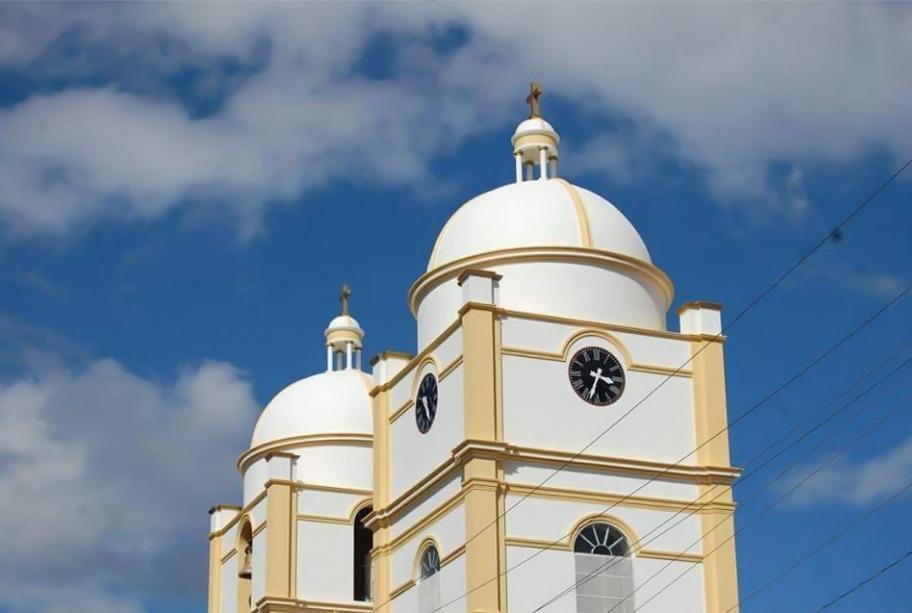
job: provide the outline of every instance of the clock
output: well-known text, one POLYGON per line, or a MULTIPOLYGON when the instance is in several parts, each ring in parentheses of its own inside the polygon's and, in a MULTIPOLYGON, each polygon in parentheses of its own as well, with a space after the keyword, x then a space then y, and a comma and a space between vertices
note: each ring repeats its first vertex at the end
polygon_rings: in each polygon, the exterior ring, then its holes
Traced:
POLYGON ((429 373, 422 378, 419 386, 415 402, 415 409, 416 423, 419 431, 423 434, 429 431, 434 421, 436 415, 438 400, 438 387, 436 375, 429 373))
POLYGON ((625 388, 625 376, 622 366, 617 358, 604 348, 592 346, 581 349, 574 354, 570 361, 568 368, 568 374, 571 387, 580 398, 593 405, 602 406, 610 405, 619 399, 625 388))

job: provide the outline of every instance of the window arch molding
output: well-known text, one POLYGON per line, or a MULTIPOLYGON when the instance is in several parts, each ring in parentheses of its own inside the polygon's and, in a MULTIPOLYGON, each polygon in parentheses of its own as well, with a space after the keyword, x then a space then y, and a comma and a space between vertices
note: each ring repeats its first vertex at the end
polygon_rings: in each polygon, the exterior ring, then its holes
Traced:
POLYGON ((413 370, 409 399, 414 400, 417 393, 419 384, 425 375, 429 373, 433 374, 439 381, 441 369, 439 362, 434 354, 429 354, 423 358, 417 367, 413 370))
POLYGON ((252 588, 252 578, 242 576, 244 565, 249 564, 252 571, 252 552, 254 539, 253 520, 248 512, 238 522, 235 537, 236 583, 236 603, 239 611, 251 606, 252 588), (250 548, 250 554, 247 553, 250 548))
POLYGON ((597 523, 604 523, 609 525, 620 532, 626 540, 629 551, 629 555, 633 556, 639 551, 640 547, 639 539, 630 525, 621 519, 615 516, 603 514, 594 514, 583 517, 576 522, 569 534, 571 535, 569 541, 565 543, 568 549, 572 552, 576 541, 582 531, 590 525, 597 523))
POLYGON ((579 345, 582 340, 595 338, 602 340, 611 346, 607 348, 610 352, 613 348, 618 354, 619 353, 625 368, 633 363, 631 356, 626 346, 614 335, 606 331, 594 328, 584 328, 576 331, 564 340, 561 352, 564 362, 572 355, 574 347, 579 345))
POLYGON ((353 525, 359 513, 363 510, 368 507, 372 508, 373 504, 373 497, 366 497, 353 505, 350 511, 349 516, 349 520, 353 525))
POLYGON ((425 553, 429 548, 433 547, 437 552, 439 560, 442 560, 441 549, 439 544, 435 537, 429 536, 422 540, 418 547, 413 561, 412 576, 413 581, 416 583, 420 582, 421 578, 421 565, 422 559, 425 553))

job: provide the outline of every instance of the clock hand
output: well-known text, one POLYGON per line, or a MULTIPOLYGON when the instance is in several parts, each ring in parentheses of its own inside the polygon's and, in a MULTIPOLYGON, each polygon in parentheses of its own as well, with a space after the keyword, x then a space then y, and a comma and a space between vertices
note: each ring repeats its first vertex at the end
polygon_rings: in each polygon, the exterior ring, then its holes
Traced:
POLYGON ((600 367, 597 372, 590 371, 590 376, 594 376, 594 380, 590 390, 589 397, 590 399, 594 396, 598 382, 602 377, 601 372, 602 374, 602 370, 600 367))
POLYGON ((597 381, 598 379, 604 380, 609 383, 614 383, 614 380, 609 376, 605 375, 601 375, 601 370, 600 368, 598 374, 594 371, 590 371, 590 376, 595 377, 597 381))
POLYGON ((427 419, 430 420, 429 410, 428 405, 427 398, 428 397, 424 396, 421 398, 424 409, 424 412, 427 419))

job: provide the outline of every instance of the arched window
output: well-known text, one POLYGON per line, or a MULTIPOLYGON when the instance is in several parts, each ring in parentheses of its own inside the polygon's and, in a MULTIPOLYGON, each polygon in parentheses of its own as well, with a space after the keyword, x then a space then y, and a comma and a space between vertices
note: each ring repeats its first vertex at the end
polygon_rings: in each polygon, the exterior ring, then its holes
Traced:
POLYGON ((236 557, 238 566, 237 593, 237 611, 249 611, 252 605, 251 598, 251 586, 253 559, 253 541, 251 525, 249 521, 245 521, 241 527, 238 536, 236 557))
POLYGON ((633 579, 633 569, 629 546, 626 537, 616 528, 605 522, 596 522, 585 525, 578 533, 574 541, 577 607, 578 613, 603 613, 609 610, 619 613, 632 613, 635 608, 632 593, 634 588, 633 579))
POLYGON ((373 532, 364 525, 365 518, 373 510, 369 506, 359 510, 355 517, 353 529, 353 557, 354 601, 369 601, 371 597, 371 552, 373 541, 373 532))
POLYGON ((440 590, 440 557, 437 548, 432 544, 428 544, 422 551, 419 561, 418 578, 419 613, 429 613, 439 609, 441 605, 440 590))

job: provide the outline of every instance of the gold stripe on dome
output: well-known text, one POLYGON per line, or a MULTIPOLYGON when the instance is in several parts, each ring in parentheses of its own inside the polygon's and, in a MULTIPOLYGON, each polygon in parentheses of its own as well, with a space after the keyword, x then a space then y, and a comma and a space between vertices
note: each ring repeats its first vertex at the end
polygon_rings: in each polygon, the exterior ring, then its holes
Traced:
POLYGON ((591 227, 587 211, 576 187, 563 179, 559 178, 553 179, 565 188, 569 195, 575 211, 578 220, 580 235, 580 239, 583 247, 590 248, 593 244, 591 231, 591 227))
POLYGON ((270 441, 249 449, 240 456, 237 462, 238 471, 243 472, 253 462, 271 451, 293 448, 325 445, 372 446, 372 435, 363 433, 349 433, 332 432, 297 436, 270 441))
POLYGON ((504 249, 475 254, 454 260, 427 272, 416 280, 411 287, 408 294, 408 304, 413 315, 417 316, 418 304, 433 287, 451 278, 457 277, 466 268, 478 268, 520 262, 566 262, 615 267, 641 275, 663 293, 666 311, 674 298, 674 287, 669 277, 660 269, 652 264, 628 255, 610 251, 592 248, 557 246, 541 246, 504 249))

